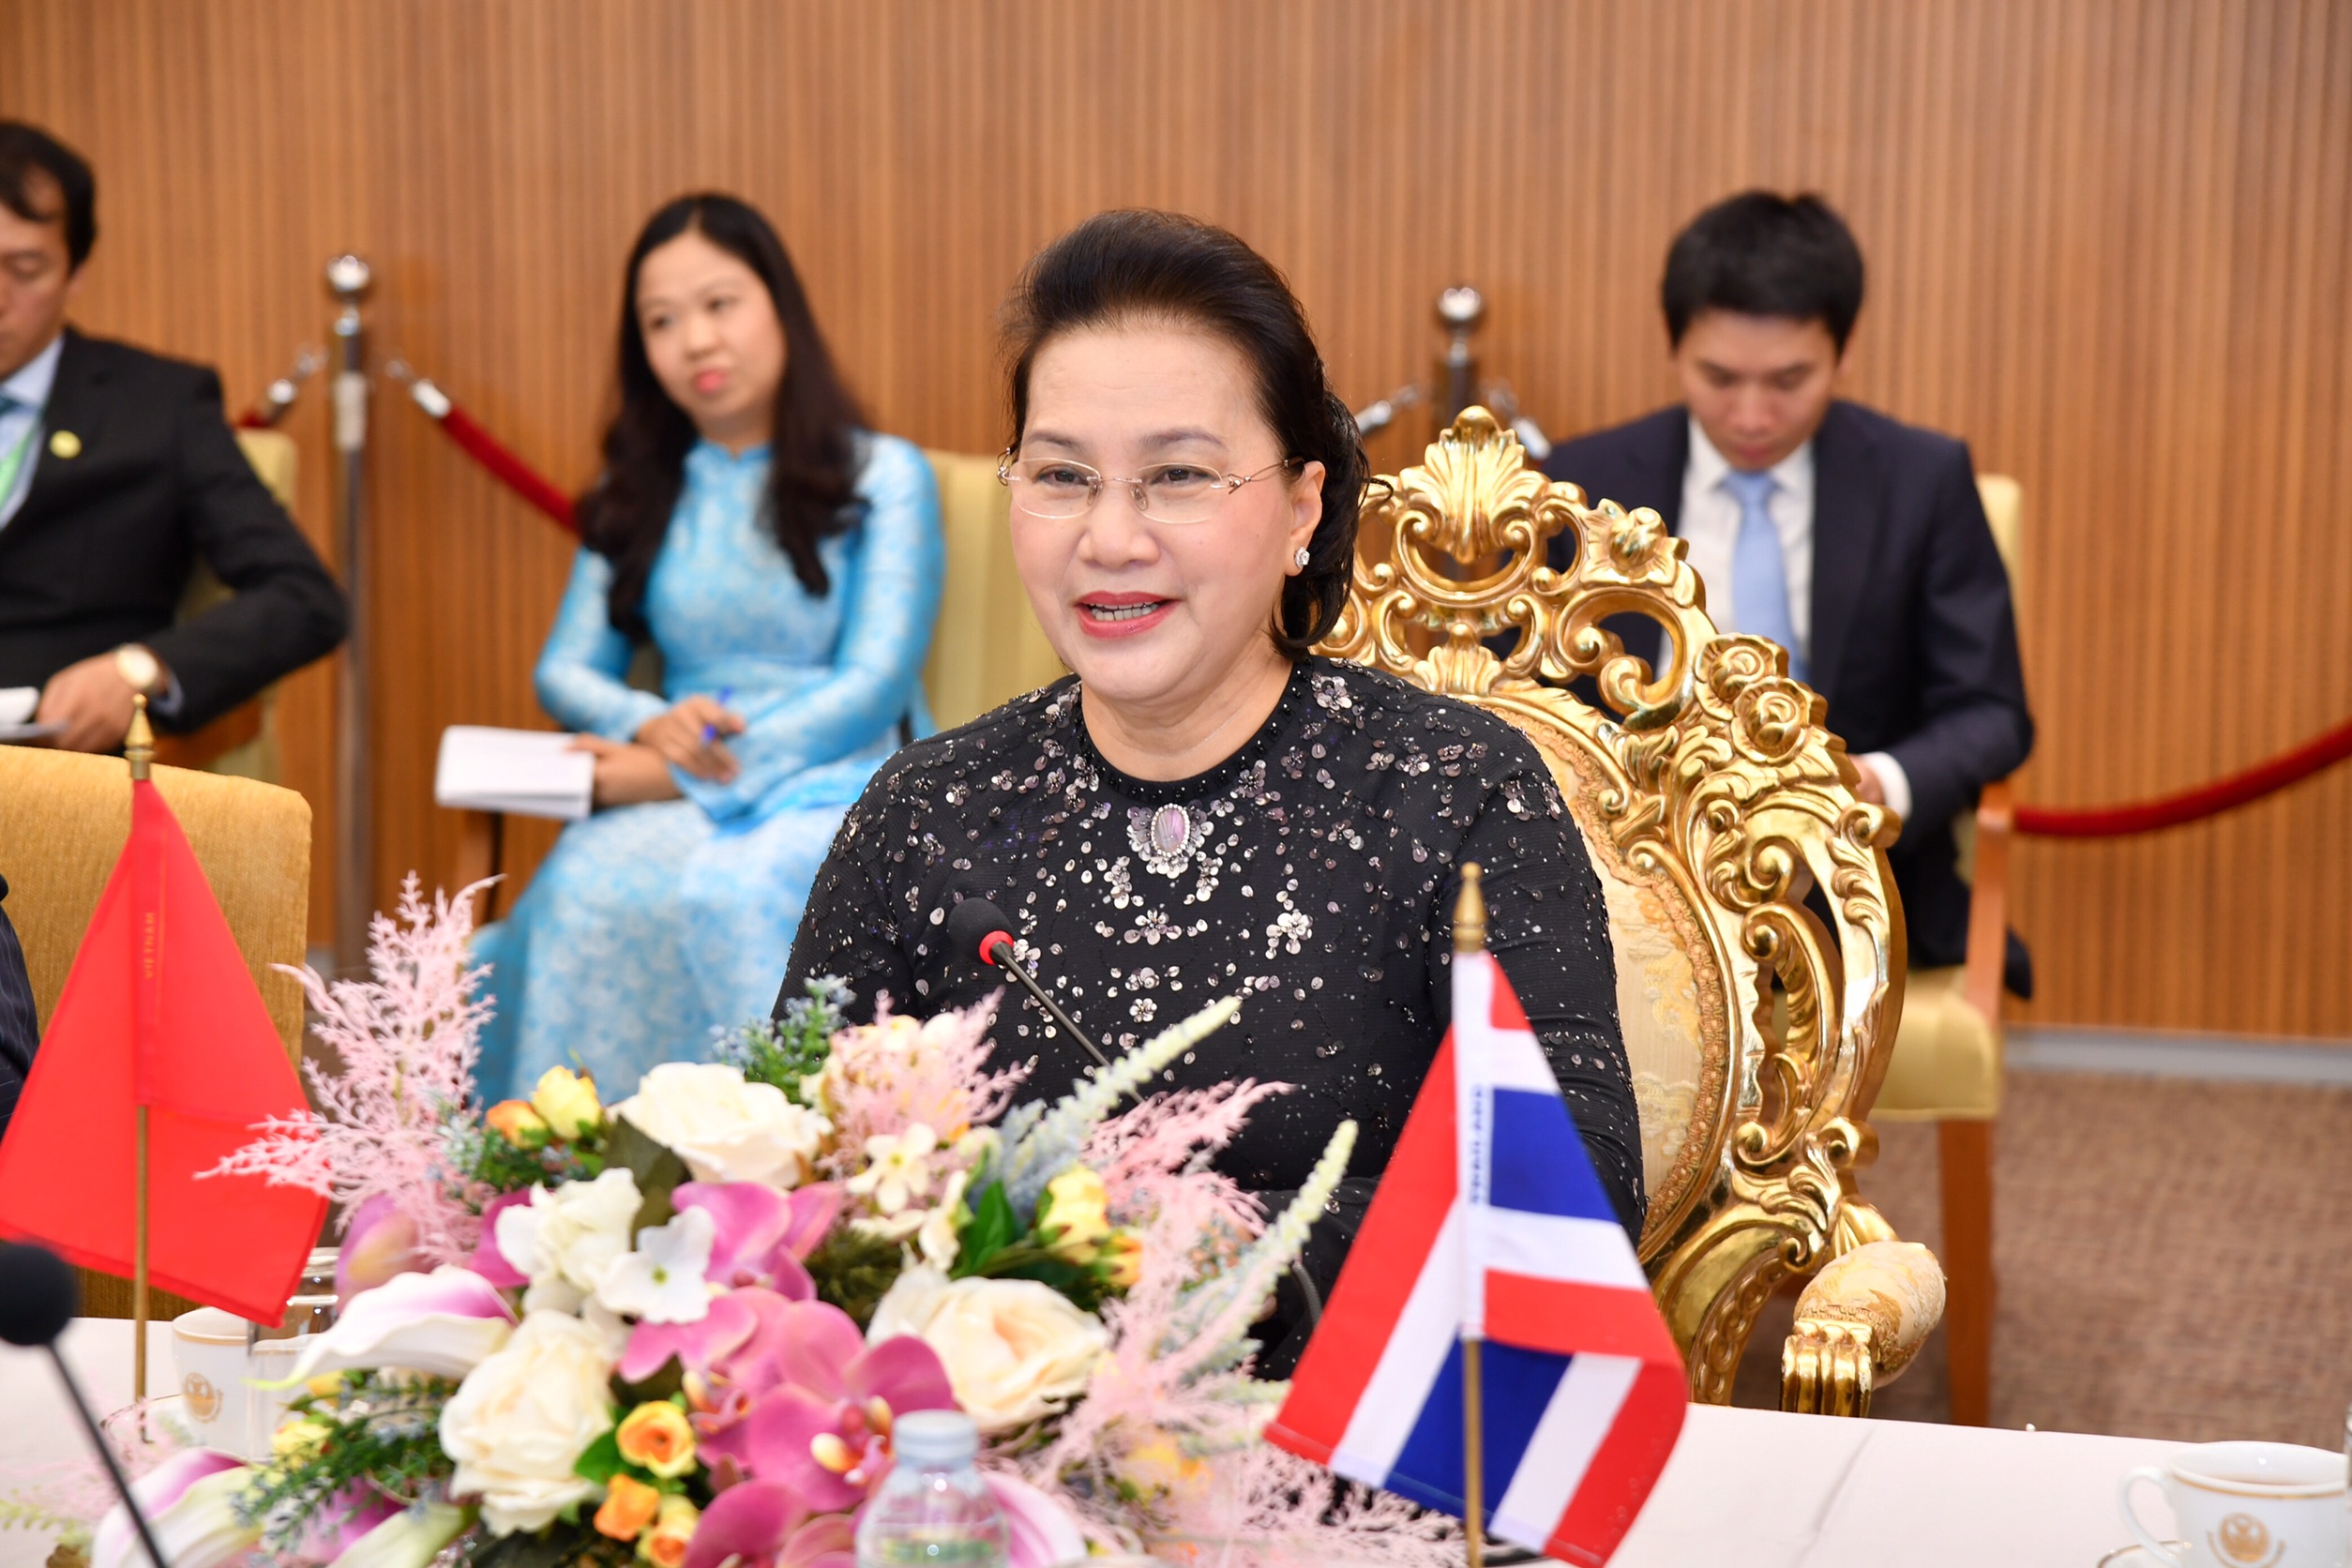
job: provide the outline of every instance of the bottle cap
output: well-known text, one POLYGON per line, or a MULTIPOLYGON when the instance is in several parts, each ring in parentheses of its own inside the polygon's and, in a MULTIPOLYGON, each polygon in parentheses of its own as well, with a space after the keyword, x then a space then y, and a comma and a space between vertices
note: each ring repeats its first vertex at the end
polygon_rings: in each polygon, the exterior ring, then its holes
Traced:
POLYGON ((897 1459, 903 1464, 919 1470, 948 1470, 971 1465, 978 1447, 976 1426, 970 1416, 957 1410, 927 1410, 899 1415, 893 1424, 891 1436, 897 1459))

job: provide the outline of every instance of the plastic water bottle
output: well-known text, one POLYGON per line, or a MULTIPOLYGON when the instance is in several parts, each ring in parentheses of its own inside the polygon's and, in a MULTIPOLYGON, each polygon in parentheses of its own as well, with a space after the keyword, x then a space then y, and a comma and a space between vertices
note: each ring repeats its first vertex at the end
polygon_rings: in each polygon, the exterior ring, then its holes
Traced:
POLYGON ((1007 1560, 1005 1520, 995 1498, 974 1467, 978 1435, 971 1417, 959 1411, 918 1411, 897 1417, 891 1431, 896 1465, 867 1507, 854 1537, 857 1568, 1003 1568, 1007 1560))

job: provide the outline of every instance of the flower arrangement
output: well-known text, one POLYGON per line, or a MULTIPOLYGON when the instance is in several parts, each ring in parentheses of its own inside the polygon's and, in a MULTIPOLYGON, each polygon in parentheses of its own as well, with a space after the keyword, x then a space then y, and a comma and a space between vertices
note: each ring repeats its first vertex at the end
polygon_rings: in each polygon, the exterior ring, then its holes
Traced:
MULTIPOLYGON (((703 1061, 662 1063, 614 1104, 583 1074, 551 1068, 528 1097, 478 1108, 468 1097, 482 1009, 464 962, 471 897, 424 899, 411 878, 396 919, 377 917, 370 981, 305 982, 341 1075, 313 1074, 319 1114, 273 1126, 224 1166, 328 1193, 346 1206, 340 1315, 295 1364, 296 1393, 264 1461, 175 1454, 142 1481, 180 1568, 255 1559, 360 1568, 646 1563, 657 1568, 852 1568, 852 1520, 893 1465, 892 1424, 909 1411, 960 1408, 983 1433, 983 1469, 1007 1516, 1014 1568, 1046 1568, 1095 1552, 1429 1568, 1455 1556, 1455 1528, 1384 1496, 1356 1493, 1258 1440, 1285 1389, 1254 1378, 1251 1327, 1346 1170, 1355 1129, 1343 1124, 1294 1201, 1273 1218, 1211 1163, 1277 1083, 1151 1093, 1156 1075, 1239 1013, 1239 1000, 1217 1003, 1080 1080, 1058 1099, 1018 1102, 1028 1069, 991 1063, 988 1007, 916 1020, 878 1003, 872 1023, 848 1025, 840 983, 818 983, 779 1019, 727 1033, 703 1061)), ((94 1568, 114 1568, 135 1553, 118 1515, 96 1534, 94 1568)))

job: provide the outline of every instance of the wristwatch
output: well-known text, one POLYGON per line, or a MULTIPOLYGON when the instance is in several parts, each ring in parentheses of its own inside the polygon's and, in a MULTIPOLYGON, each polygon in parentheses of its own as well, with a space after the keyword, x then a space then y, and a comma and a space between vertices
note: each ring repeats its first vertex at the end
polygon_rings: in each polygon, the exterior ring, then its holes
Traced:
POLYGON ((151 701, 160 697, 169 688, 160 662, 148 647, 137 643, 124 643, 113 651, 115 668, 119 675, 135 692, 147 696, 151 701))

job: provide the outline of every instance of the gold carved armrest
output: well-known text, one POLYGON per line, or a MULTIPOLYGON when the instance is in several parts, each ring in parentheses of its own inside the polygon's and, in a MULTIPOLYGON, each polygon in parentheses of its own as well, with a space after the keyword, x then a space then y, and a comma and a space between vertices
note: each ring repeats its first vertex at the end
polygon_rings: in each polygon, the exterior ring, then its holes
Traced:
POLYGON ((1907 1366, 1944 1311, 1944 1275, 1933 1255, 1920 1244, 1880 1240, 1844 1254, 1824 1266, 1801 1295, 1783 1359, 1783 1409, 1790 1411, 1859 1417, 1867 1414, 1875 1387, 1893 1381, 1907 1366))

